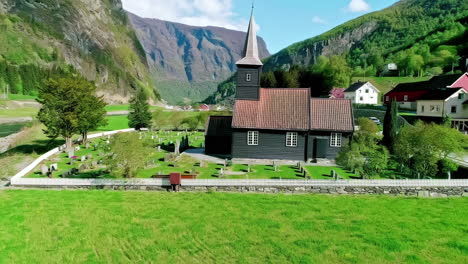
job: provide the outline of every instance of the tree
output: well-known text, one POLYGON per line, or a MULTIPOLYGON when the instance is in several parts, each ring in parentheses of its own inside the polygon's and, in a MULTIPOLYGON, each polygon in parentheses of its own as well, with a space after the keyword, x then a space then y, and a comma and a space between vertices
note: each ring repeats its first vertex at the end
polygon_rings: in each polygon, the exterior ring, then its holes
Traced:
POLYGON ((263 87, 270 88, 277 88, 277 82, 275 76, 275 74, 271 71, 265 72, 267 73, 262 74, 261 86, 263 87))
POLYGON ((161 110, 156 110, 156 111, 152 113, 152 118, 153 122, 152 123, 152 127, 155 129, 161 130, 164 129, 165 126, 167 126, 168 120, 163 111, 161 110))
POLYGON ((150 107, 148 101, 147 103, 148 98, 146 94, 145 94, 143 90, 139 90, 135 96, 130 102, 130 112, 128 117, 129 119, 129 127, 135 128, 136 130, 140 130, 143 128, 148 128, 151 124, 152 116, 149 110, 150 107))
POLYGON ((121 171, 123 176, 127 178, 135 177, 138 170, 144 167, 151 152, 149 148, 143 144, 143 140, 140 139, 138 133, 119 133, 114 136, 111 140, 109 147, 109 152, 105 161, 105 162, 109 167, 110 170, 114 172, 121 171))
MULTIPOLYGON (((96 129, 99 127, 107 125, 106 112, 105 108, 106 104, 103 99, 103 97, 91 96, 85 96, 80 102, 78 108, 79 113, 78 116, 79 119, 78 130, 82 137, 83 142, 87 141, 88 132, 96 129)), ((89 83, 82 88, 87 90, 83 92, 87 94, 94 95, 96 92, 96 87, 94 83, 89 83)))
MULTIPOLYGON (((83 78, 71 77, 65 78, 51 79, 46 82, 45 85, 39 88, 39 93, 37 101, 43 105, 38 114, 38 119, 47 127, 44 131, 49 138, 56 138, 61 135, 66 141, 66 145, 68 149, 72 148, 72 136, 80 132, 80 126, 85 119, 84 119, 80 112, 84 109, 83 102, 95 102, 99 100, 92 92, 95 88, 93 84, 83 78)), ((92 124, 88 126, 92 128, 92 124)), ((95 108, 99 111, 98 107, 95 108)))
POLYGON ((357 123, 360 128, 360 131, 364 131, 371 134, 375 134, 379 132, 379 128, 376 123, 375 123, 371 120, 369 118, 361 117, 359 119, 358 117, 357 123))
POLYGON ((185 116, 183 112, 179 111, 174 111, 170 119, 170 123, 171 123, 173 129, 178 131, 183 124, 182 123, 184 116, 185 116))
POLYGON ((457 130, 443 125, 430 124, 426 124, 422 122, 418 122, 414 127, 408 126, 403 128, 399 134, 395 146, 395 157, 397 161, 411 169, 412 171, 420 176, 427 176, 432 177, 438 172, 438 164, 442 163, 442 167, 441 171, 446 173, 455 169, 453 162, 451 161, 451 157, 463 153, 468 146, 468 138, 457 130))
POLYGON ((383 140, 383 144, 387 147, 390 152, 390 153, 394 153, 394 146, 398 132, 399 128, 398 119, 398 106, 396 101, 392 100, 391 104, 387 106, 387 109, 384 121, 383 136, 384 134, 383 140))

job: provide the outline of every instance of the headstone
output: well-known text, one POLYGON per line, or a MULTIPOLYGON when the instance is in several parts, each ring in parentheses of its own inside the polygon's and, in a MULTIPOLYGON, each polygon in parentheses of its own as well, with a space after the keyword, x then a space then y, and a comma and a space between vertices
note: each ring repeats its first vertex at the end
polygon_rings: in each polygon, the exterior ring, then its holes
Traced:
POLYGON ((98 162, 96 161, 92 161, 91 166, 92 168, 96 168, 98 166, 98 162))
POLYGON ((90 144, 91 143, 87 142, 85 147, 87 148, 85 149, 89 149, 90 148, 90 144))
POLYGON ((252 165, 248 164, 248 171, 250 174, 251 170, 251 166, 252 165))
POLYGON ((74 155, 74 151, 72 150, 68 152, 68 158, 72 158, 74 155))
POLYGON ((75 146, 75 151, 80 151, 81 148, 78 146, 76 148, 75 146))
POLYGON ((53 171, 57 171, 58 169, 58 164, 51 164, 50 168, 52 172, 53 171))
POLYGON ((174 153, 177 155, 181 154, 180 153, 180 142, 181 141, 177 140, 175 145, 175 149, 174 153))
POLYGON ((85 171, 85 169, 86 169, 84 164, 80 164, 78 168, 78 171, 81 172, 85 171))
POLYGON ((70 165, 71 163, 71 165, 75 164, 75 159, 71 159, 70 165))
POLYGON ((92 154, 88 154, 86 158, 90 160, 94 157, 93 156, 92 154))
POLYGON ((161 152, 161 146, 158 146, 158 152, 161 152))
POLYGON ((82 156, 81 158, 81 162, 87 161, 86 160, 86 156, 82 156))
POLYGON ((44 176, 46 176, 49 169, 48 168, 46 165, 42 165, 41 168, 41 174, 44 176))
POLYGON ((228 162, 226 158, 224 161, 224 169, 228 168, 227 167, 227 164, 228 162))

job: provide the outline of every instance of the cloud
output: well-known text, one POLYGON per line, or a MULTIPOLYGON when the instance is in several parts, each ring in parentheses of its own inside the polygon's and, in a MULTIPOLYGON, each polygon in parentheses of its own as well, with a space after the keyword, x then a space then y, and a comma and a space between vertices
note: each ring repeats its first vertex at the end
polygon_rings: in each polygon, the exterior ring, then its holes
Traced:
POLYGON ((351 0, 347 8, 348 11, 353 12, 362 12, 369 11, 371 8, 369 4, 364 0, 351 0))
POLYGON ((312 22, 313 22, 317 24, 327 24, 327 21, 326 21, 320 17, 319 16, 315 16, 312 18, 312 22))
POLYGON ((140 16, 148 18, 157 18, 163 20, 181 23, 196 26, 213 26, 224 27, 230 29, 246 31, 248 22, 245 18, 241 18, 237 14, 233 12, 233 0, 122 0, 125 9, 140 16))

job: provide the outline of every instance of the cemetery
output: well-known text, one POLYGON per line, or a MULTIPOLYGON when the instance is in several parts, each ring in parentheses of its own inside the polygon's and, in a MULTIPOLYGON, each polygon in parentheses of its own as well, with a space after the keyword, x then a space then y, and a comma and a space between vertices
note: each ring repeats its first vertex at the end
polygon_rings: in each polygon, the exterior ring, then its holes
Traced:
MULTIPOLYGON (((292 165, 279 165, 272 161, 270 165, 234 164, 229 160, 225 159, 217 163, 199 160, 182 152, 188 149, 204 148, 204 137, 203 132, 147 131, 145 132, 131 132, 137 135, 143 146, 147 157, 144 164, 136 169, 136 178, 165 178, 171 173, 180 173, 198 179, 331 179, 338 177, 344 179, 351 179, 357 176, 338 167, 306 166, 302 164, 292 165)), ((125 178, 122 174, 110 172, 108 163, 110 152, 109 146, 114 139, 111 135, 90 140, 86 143, 75 144, 73 151, 66 151, 63 147, 59 153, 38 165, 26 178, 53 178, 98 179, 112 179, 125 178)))

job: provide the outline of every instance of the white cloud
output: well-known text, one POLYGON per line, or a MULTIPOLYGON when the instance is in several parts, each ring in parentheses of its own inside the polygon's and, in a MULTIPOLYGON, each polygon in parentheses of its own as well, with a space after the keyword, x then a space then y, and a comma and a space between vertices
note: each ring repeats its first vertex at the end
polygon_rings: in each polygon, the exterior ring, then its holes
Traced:
POLYGON ((369 11, 371 8, 369 4, 364 0, 351 0, 351 1, 347 8, 349 12, 362 12, 369 11))
POLYGON ((246 31, 248 23, 246 19, 240 17, 233 12, 232 0, 123 0, 123 5, 125 9, 140 16, 148 18, 157 18, 163 20, 198 26, 217 26, 232 29, 246 31))
POLYGON ((312 18, 312 22, 313 22, 317 24, 327 24, 327 21, 326 21, 320 17, 319 16, 315 16, 312 18))

